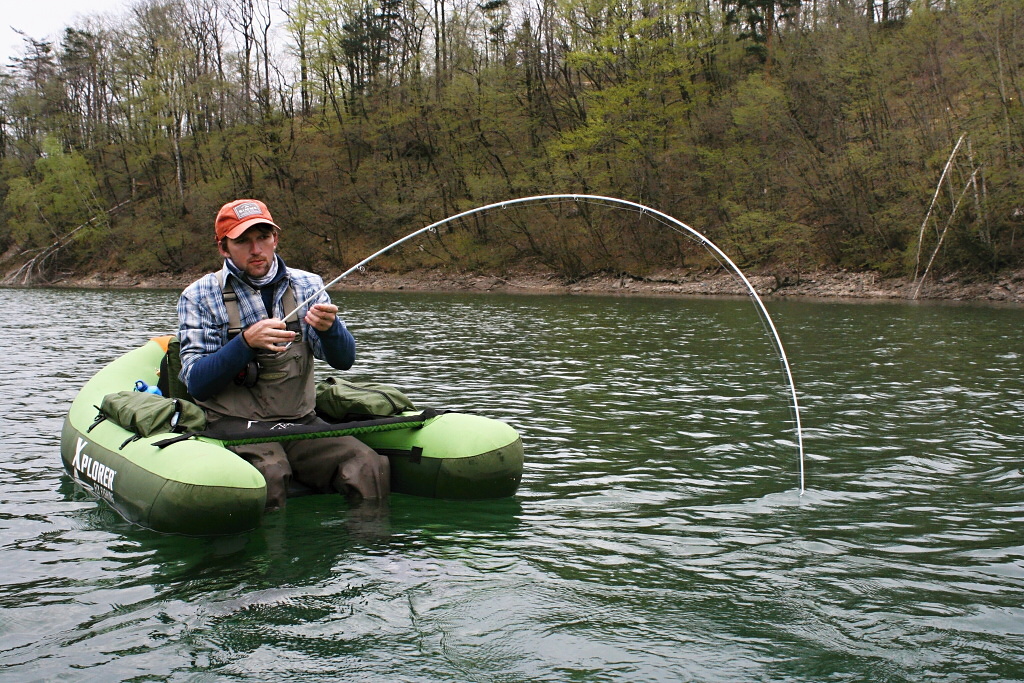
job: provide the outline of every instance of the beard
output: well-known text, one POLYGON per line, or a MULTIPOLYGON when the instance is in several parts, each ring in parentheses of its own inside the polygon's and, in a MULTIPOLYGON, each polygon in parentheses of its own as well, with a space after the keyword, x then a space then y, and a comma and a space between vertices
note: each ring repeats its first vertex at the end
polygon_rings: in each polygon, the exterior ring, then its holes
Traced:
POLYGON ((265 257, 262 257, 254 259, 250 259, 242 270, 250 279, 259 279, 265 277, 269 272, 271 268, 271 260, 265 257))

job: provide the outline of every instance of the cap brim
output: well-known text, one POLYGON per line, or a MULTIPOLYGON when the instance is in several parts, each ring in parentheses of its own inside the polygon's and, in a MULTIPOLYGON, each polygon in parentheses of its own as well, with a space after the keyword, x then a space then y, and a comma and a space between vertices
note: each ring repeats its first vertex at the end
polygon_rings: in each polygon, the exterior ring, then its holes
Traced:
POLYGON ((246 232, 249 229, 257 225, 268 225, 280 231, 280 228, 274 223, 269 221, 262 217, 258 217, 243 222, 236 226, 223 236, 232 239, 236 239, 246 232))

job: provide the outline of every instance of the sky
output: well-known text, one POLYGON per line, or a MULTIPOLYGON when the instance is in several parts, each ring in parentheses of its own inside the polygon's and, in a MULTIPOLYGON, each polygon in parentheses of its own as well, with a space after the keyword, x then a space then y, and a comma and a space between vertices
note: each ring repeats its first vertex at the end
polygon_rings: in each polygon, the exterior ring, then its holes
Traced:
POLYGON ((131 0, 0 0, 0 57, 6 63, 10 57, 20 53, 23 43, 22 39, 11 27, 18 28, 34 38, 39 39, 47 38, 58 42, 65 26, 76 24, 76 18, 108 13, 121 14, 131 6, 131 0))
MULTIPOLYGON (((13 29, 20 29, 36 40, 48 39, 58 45, 65 28, 70 25, 82 27, 81 19, 97 16, 121 17, 127 14, 132 6, 143 0, 0 0, 0 65, 11 63, 9 58, 23 54, 24 39, 13 29)), ((272 10, 275 26, 271 35, 277 35, 283 18, 276 10, 272 10)))

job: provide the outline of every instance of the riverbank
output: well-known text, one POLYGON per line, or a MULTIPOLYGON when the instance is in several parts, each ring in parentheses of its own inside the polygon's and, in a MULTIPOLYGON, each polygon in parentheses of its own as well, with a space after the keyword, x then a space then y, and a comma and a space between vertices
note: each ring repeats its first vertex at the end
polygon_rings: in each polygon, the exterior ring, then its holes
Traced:
MULTIPOLYGON (((566 295, 665 296, 746 296, 746 289, 737 277, 724 271, 710 273, 680 269, 657 272, 643 278, 600 274, 569 283, 556 274, 531 271, 498 276, 464 273, 441 269, 401 273, 391 273, 370 270, 353 274, 334 286, 332 290, 528 293, 566 295)), ((1024 304, 1024 270, 974 278, 947 277, 927 280, 917 294, 918 284, 906 278, 884 278, 875 273, 840 271, 764 272, 748 275, 748 279, 760 296, 841 299, 908 300, 920 300, 979 301, 1024 304)), ((97 273, 85 277, 70 275, 56 279, 48 287, 181 289, 204 273, 160 274, 147 276, 124 273, 97 273)))

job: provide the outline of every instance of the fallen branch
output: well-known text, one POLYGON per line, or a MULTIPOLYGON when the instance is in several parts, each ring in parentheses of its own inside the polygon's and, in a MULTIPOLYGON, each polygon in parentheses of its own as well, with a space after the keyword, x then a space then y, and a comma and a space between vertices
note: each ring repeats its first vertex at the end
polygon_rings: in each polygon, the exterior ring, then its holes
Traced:
POLYGON ((944 168, 937 184, 936 189, 920 229, 915 263, 914 280, 918 276, 924 232, 940 194, 942 185, 967 134, 963 133, 957 142, 944 168))
POLYGON ((922 286, 942 245, 947 232, 956 214, 957 210, 969 189, 973 186, 978 169, 976 169, 965 184, 961 193, 953 207, 951 212, 941 233, 938 241, 925 270, 921 277, 914 294, 913 299, 918 300, 922 286))
MULTIPOLYGON (((35 256, 25 263, 16 271, 3 279, 3 285, 26 285, 33 281, 33 274, 42 279, 46 261, 70 243, 80 231, 94 223, 102 215, 110 215, 133 200, 128 199, 81 224, 62 236, 58 237, 56 241, 50 245, 41 249, 40 253, 35 256)), ((36 250, 28 250, 22 253, 29 253, 36 250)))

